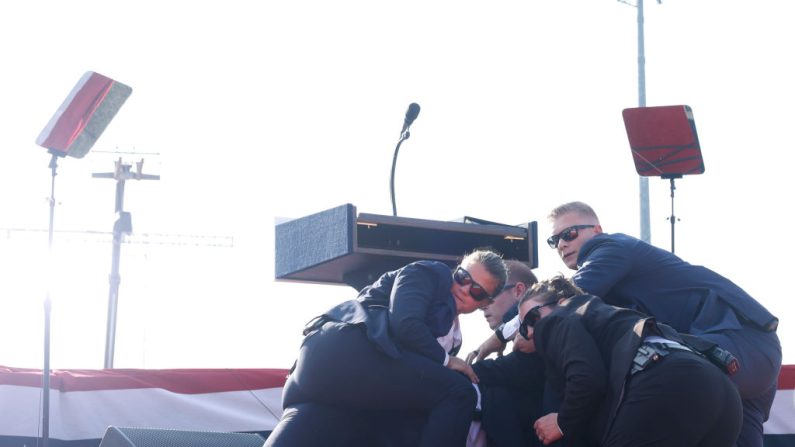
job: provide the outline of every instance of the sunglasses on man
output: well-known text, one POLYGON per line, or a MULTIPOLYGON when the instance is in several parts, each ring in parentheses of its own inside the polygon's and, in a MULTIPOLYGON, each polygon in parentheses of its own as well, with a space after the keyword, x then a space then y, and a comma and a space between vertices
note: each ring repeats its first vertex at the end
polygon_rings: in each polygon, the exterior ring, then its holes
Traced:
POLYGON ((493 301, 493 297, 485 290, 485 288, 473 280, 471 274, 459 265, 452 275, 454 279, 461 287, 470 285, 469 293, 475 301, 479 302, 485 300, 493 301))
POLYGON ((576 239, 579 235, 579 229, 592 228, 596 225, 574 225, 563 230, 557 234, 552 236, 547 239, 547 242, 552 249, 557 248, 559 243, 561 239, 568 242, 576 239))
POLYGON ((549 306, 555 305, 558 303, 554 301, 548 303, 540 305, 534 307, 529 310, 523 319, 521 324, 519 328, 519 332, 522 337, 529 340, 528 334, 529 330, 528 328, 533 327, 541 318, 540 309, 544 307, 549 306))

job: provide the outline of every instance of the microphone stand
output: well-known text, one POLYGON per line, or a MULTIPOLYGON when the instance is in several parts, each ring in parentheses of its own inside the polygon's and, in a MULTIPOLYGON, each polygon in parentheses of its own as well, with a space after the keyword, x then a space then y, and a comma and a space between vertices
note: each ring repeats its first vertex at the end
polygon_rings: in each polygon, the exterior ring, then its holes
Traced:
POLYGON ((394 185, 394 181, 396 162, 400 146, 406 140, 411 136, 407 127, 401 134, 400 138, 396 146, 394 153, 391 171, 390 188, 391 199, 393 212, 393 216, 397 216, 395 200, 394 185))

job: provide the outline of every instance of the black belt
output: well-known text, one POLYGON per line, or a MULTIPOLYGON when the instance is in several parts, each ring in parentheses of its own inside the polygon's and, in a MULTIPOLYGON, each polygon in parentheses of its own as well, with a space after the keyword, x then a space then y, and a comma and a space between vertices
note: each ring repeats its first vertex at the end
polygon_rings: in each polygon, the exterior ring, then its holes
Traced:
POLYGON ((656 341, 658 342, 644 342, 638 349, 633 360, 632 368, 629 375, 633 375, 644 370, 674 351, 685 351, 695 353, 693 350, 681 344, 672 342, 656 341))

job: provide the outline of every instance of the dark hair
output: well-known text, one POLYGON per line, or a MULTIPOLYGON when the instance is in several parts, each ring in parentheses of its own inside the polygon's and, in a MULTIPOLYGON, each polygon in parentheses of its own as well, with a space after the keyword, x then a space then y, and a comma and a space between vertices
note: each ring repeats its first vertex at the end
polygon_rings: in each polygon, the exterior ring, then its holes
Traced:
POLYGON ((508 269, 504 261, 500 255, 493 251, 482 249, 478 249, 464 256, 460 264, 468 262, 481 264, 486 270, 486 271, 496 279, 498 283, 494 293, 495 296, 501 292, 507 281, 508 273, 508 269))
POLYGON ((520 299, 519 302, 520 305, 526 301, 538 297, 539 304, 547 304, 560 301, 560 300, 584 294, 585 293, 570 280, 566 278, 560 273, 552 278, 538 282, 528 289, 520 299))
POLYGON ((521 282, 529 287, 538 282, 538 280, 532 271, 532 270, 526 263, 516 260, 507 260, 505 262, 508 268, 508 282, 513 283, 521 282))

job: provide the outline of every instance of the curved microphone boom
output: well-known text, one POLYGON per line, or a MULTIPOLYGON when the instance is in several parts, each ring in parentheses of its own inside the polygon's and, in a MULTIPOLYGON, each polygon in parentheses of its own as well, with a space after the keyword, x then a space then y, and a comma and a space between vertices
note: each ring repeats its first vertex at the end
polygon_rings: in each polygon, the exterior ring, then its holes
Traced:
POLYGON ((410 137, 409 128, 416 119, 420 111, 420 106, 416 103, 411 103, 407 109, 402 130, 401 131, 400 138, 395 149, 393 158, 390 182, 390 190, 393 212, 393 216, 397 216, 394 189, 394 179, 396 162, 399 149, 403 141, 404 141, 410 137))

